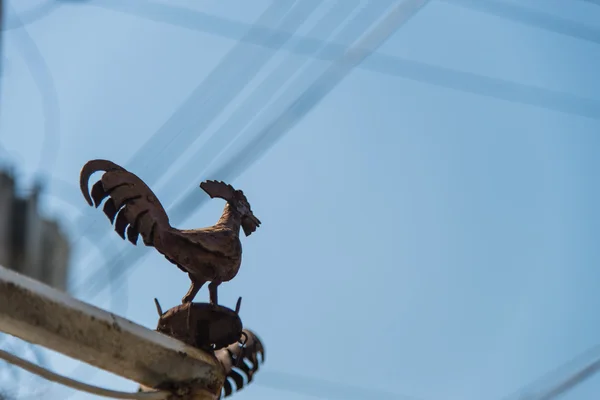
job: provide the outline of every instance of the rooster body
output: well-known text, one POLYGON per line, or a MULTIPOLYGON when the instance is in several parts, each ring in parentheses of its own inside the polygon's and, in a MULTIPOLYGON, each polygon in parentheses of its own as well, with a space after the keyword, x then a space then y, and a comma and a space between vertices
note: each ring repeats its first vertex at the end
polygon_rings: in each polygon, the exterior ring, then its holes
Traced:
POLYGON ((203 182, 200 186, 213 198, 217 197, 227 200, 222 216, 214 226, 199 229, 183 230, 175 228, 170 225, 167 213, 152 191, 140 178, 109 160, 91 160, 83 166, 80 176, 80 188, 89 205, 99 207, 102 201, 108 197, 102 209, 115 227, 115 231, 124 239, 126 238, 135 245, 140 235, 146 246, 152 246, 168 260, 190 276, 191 284, 190 289, 183 299, 184 303, 191 302, 204 284, 209 281, 210 302, 217 305, 217 288, 221 283, 233 279, 237 274, 241 265, 242 255, 242 247, 239 235, 241 227, 248 237, 261 223, 253 214, 246 198, 242 192, 222 182, 210 181, 203 182), (97 171, 105 171, 101 179, 93 186, 90 194, 88 184, 90 176, 97 171))

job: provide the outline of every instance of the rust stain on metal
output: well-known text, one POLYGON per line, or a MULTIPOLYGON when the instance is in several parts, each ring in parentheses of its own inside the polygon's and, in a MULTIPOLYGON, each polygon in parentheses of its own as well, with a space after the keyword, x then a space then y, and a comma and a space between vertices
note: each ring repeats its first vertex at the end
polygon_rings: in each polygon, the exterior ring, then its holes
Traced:
POLYGON ((153 247, 168 260, 190 276, 191 284, 190 289, 182 299, 183 303, 190 303, 204 284, 209 282, 210 304, 218 304, 217 288, 223 282, 229 281, 236 276, 241 265, 242 247, 239 234, 241 228, 248 237, 262 224, 254 215, 244 193, 223 182, 209 180, 201 183, 200 187, 212 198, 220 198, 225 200, 226 204, 221 217, 214 226, 199 229, 181 230, 170 225, 168 216, 160 202, 152 191, 140 178, 111 161, 96 159, 87 162, 82 168, 80 175, 80 189, 89 205, 99 207, 103 200, 108 198, 104 203, 103 210, 120 236, 135 245, 140 234, 145 245, 153 247), (88 184, 90 176, 97 171, 105 171, 100 180, 93 185, 90 194, 88 184))
POLYGON ((159 319, 156 331, 172 337, 192 346, 208 352, 225 347, 237 341, 242 333, 243 326, 241 320, 236 312, 228 308, 205 303, 185 303, 172 308, 161 314, 161 309, 155 298, 159 319))

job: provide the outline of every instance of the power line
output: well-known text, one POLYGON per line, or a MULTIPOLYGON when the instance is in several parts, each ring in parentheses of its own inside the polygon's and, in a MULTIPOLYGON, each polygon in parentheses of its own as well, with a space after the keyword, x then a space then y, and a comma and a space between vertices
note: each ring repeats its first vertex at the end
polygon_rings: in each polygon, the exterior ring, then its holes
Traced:
POLYGON ((439 0, 444 2, 465 8, 484 13, 528 26, 554 33, 571 37, 580 40, 589 41, 596 44, 600 44, 600 30, 596 28, 578 23, 543 12, 539 12, 528 8, 504 1, 494 0, 439 0))
MULTIPOLYGON (((201 148, 200 153, 195 155, 191 160, 197 160, 207 166, 210 161, 204 162, 204 156, 209 157, 221 150, 219 139, 234 135, 245 126, 260 109, 275 93, 277 88, 290 78, 301 65, 296 67, 296 62, 292 59, 291 63, 286 61, 271 73, 268 79, 253 92, 228 120, 220 130, 214 134, 206 145, 201 148), (210 149, 209 154, 203 154, 205 149, 210 149)), ((385 10, 390 5, 390 1, 381 1, 366 9, 343 29, 337 36, 338 41, 353 41, 373 23, 385 10)), ((83 285, 88 294, 93 294, 96 288, 104 282, 102 278, 108 271, 111 277, 109 281, 114 285, 120 275, 133 261, 121 259, 118 255, 111 263, 106 263, 107 267, 94 272, 89 278, 87 283, 83 285)), ((333 29, 342 22, 334 20, 345 14, 338 14, 336 18, 332 13, 327 13, 323 19, 316 25, 312 34, 320 33, 328 27, 323 23, 333 18, 334 25, 329 27, 333 29)), ((191 171, 199 171, 198 166, 192 161, 191 165, 184 166, 179 173, 183 173, 187 167, 191 171)), ((138 249, 132 248, 130 252, 138 261, 143 253, 138 249)), ((341 6, 345 8, 350 2, 340 2, 341 6)), ((170 188, 163 193, 172 193, 176 189, 170 188)), ((183 181, 178 175, 177 183, 183 181)), ((337 7, 333 11, 337 12, 341 10, 337 7)), ((116 290, 113 286, 112 291, 116 290)))
MULTIPOLYGON (((359 67, 370 71, 460 91, 579 116, 600 120, 600 102, 566 93, 534 86, 433 65, 379 53, 375 53, 359 67)), ((246 24, 212 16, 195 11, 157 3, 149 3, 144 9, 135 11, 121 3, 114 0, 104 0, 93 5, 148 18, 152 20, 201 31, 239 40, 249 40, 261 46, 270 47, 262 38, 269 34, 290 37, 289 33, 262 28, 260 34, 250 37, 240 38, 238 33, 246 24)), ((334 43, 324 43, 320 40, 301 36, 299 40, 302 45, 296 47, 296 54, 306 54, 307 50, 324 44, 327 50, 318 54, 317 58, 321 60, 332 61, 336 55, 346 50, 345 46, 334 43)), ((538 21, 538 28, 550 30, 556 33, 568 32, 571 23, 545 14, 522 14, 521 20, 527 20, 531 23, 538 21), (559 27, 556 21, 562 21, 559 27)), ((590 28, 576 31, 587 32, 584 37, 600 37, 599 31, 590 28)), ((480 11, 491 12, 492 8, 488 6, 478 6, 480 11)), ((513 12, 526 10, 513 5, 509 10, 513 12)), ((281 46, 283 50, 290 51, 289 46, 281 46)), ((571 28, 571 36, 577 34, 571 28)), ((496 14, 501 13, 498 7, 496 14)))
POLYGON ((372 56, 363 64, 371 70, 441 87, 511 102, 593 119, 600 119, 600 101, 593 100, 549 89, 509 81, 502 79, 489 77, 477 74, 459 71, 448 68, 435 66, 423 63, 380 54, 372 56))
POLYGON ((532 400, 553 400, 566 393, 583 382, 591 377, 599 371, 600 371, 600 359, 598 359, 564 380, 540 395, 533 398, 532 400))
MULTIPOLYGON (((48 66, 40 50, 23 25, 21 25, 21 29, 17 29, 13 34, 15 39, 18 43, 17 48, 21 53, 25 61, 32 78, 40 93, 44 120, 44 137, 38 165, 38 173, 44 171, 51 176, 58 156, 58 151, 60 140, 60 109, 58 95, 52 75, 48 66)), ((8 3, 6 7, 13 19, 19 22, 19 18, 12 7, 8 3)))
MULTIPOLYGON (((390 4, 379 1, 367 7, 340 31, 338 38, 350 41, 354 41, 378 19, 390 4), (382 8, 385 4, 386 8, 382 8)), ((192 190, 185 196, 183 201, 179 201, 175 206, 169 208, 170 220, 176 224, 180 223, 188 215, 205 203, 208 198, 199 193, 197 188, 192 190)), ((114 260, 121 265, 117 266, 112 263, 105 267, 115 271, 115 274, 122 274, 127 269, 133 268, 133 265, 140 260, 144 253, 141 248, 131 247, 120 254, 116 255, 114 260)), ((88 292, 95 293, 101 289, 101 282, 96 275, 101 273, 100 270, 91 276, 83 286, 88 292)), ((304 72, 301 76, 295 79, 294 83, 305 81, 308 74, 310 78, 311 73, 315 69, 311 69, 308 73, 304 72)), ((294 93, 293 84, 284 93, 294 93)), ((276 106, 280 104, 280 99, 284 96, 280 96, 276 102, 276 106)), ((256 125, 256 120, 254 120, 252 126, 256 125)))
POLYGON ((38 21, 46 17, 59 8, 64 2, 53 0, 47 0, 38 6, 29 9, 19 14, 13 13, 13 18, 5 18, 4 25, 1 30, 6 31, 21 28, 38 21))
MULTIPOLYGON (((89 5, 105 8, 124 13, 131 14, 158 22, 166 23, 186 28, 214 34, 241 41, 240 32, 245 31, 247 25, 242 22, 230 20, 222 17, 213 16, 202 12, 172 5, 153 2, 148 2, 143 9, 135 9, 126 3, 115 0, 97 0, 89 5)), ((582 40, 600 43, 600 29, 575 23, 566 19, 553 16, 547 13, 535 11, 525 7, 496 0, 440 0, 445 2, 468 8, 497 17, 516 22, 547 31, 568 36, 582 40)), ((263 35, 275 33, 265 28, 263 35)), ((283 37, 290 34, 285 32, 276 32, 283 37)), ((599 4, 599 0, 583 0, 599 4)))
MULTIPOLYGON (((1 389, 0 390, 0 400, 2 399, 1 395, 2 391, 6 392, 8 386, 11 390, 11 397, 18 397, 21 387, 21 380, 20 371, 15 367, 7 362, 2 360, 0 363, 0 377, 4 378, 5 377, 1 374, 6 372, 9 376, 10 382, 5 379, 0 380, 1 389)), ((13 352, 13 346, 3 344, 2 348, 7 348, 13 352)), ((3 335, 4 336, 0 336, 0 344, 7 337, 3 335)))
MULTIPOLYGON (((2 334, 0 337, 0 343, 4 350, 9 350, 14 353, 25 354, 28 350, 32 353, 34 361, 39 365, 43 366, 47 366, 48 364, 46 359, 40 348, 28 342, 18 340, 14 340, 15 338, 7 334, 2 334)), ((31 384, 27 385, 22 382, 20 371, 12 365, 8 364, 6 368, 0 368, 0 372, 7 371, 11 376, 10 386, 16 388, 11 391, 11 395, 20 398, 20 392, 23 386, 31 386, 31 384)), ((6 387, 5 382, 10 383, 2 379, 2 386, 6 387)), ((7 363, 5 361, 0 360, 0 362, 7 363)))
MULTIPOLYGON (((151 186, 184 150, 202 135, 208 126, 239 93, 259 72, 264 65, 274 56, 274 52, 257 53, 255 49, 239 42, 222 60, 207 77, 159 130, 152 135, 136 152, 127 164, 125 168, 136 169, 146 164, 145 182, 151 186), (167 146, 173 155, 165 157, 163 152, 167 146), (160 153, 164 156, 157 157, 160 153), (192 125, 196 129, 190 129, 192 125)), ((320 5, 319 0, 304 0, 295 3, 278 25, 279 29, 297 30, 320 5)), ((284 3, 279 0, 271 10, 278 13, 288 9, 291 5, 289 1, 284 3)), ((282 40, 271 37, 265 39, 276 49, 282 46, 288 39, 282 40)), ((257 36, 257 28, 252 27, 246 37, 257 36)), ((273 17, 267 12, 264 19, 268 20, 273 17)))
MULTIPOLYGON (((134 170, 137 163, 142 170, 142 163, 147 161, 142 157, 146 156, 154 160, 147 164, 145 179, 146 183, 150 184, 164 174, 170 164, 176 160, 179 155, 204 132, 204 130, 226 105, 230 103, 269 60, 274 54, 270 54, 260 57, 253 53, 242 44, 235 46, 221 61, 158 131, 138 149, 128 164, 134 170), (203 125, 197 130, 190 128, 190 120, 196 119, 195 125, 203 125), (161 153, 169 146, 173 149, 170 156, 161 153), (160 144, 166 139, 168 144, 160 144), (179 143, 172 142, 179 138, 179 143)), ((258 23, 279 19, 279 25, 295 31, 318 8, 319 0, 305 0, 298 2, 278 1, 271 5, 259 19, 258 23)), ((104 276, 112 291, 111 299, 114 305, 119 304, 116 299, 118 292, 117 282, 121 271, 128 266, 117 258, 116 263, 107 264, 107 268, 98 270, 91 275, 97 285, 104 276)), ((108 244, 100 250, 109 251, 112 245, 108 244)), ((106 238, 111 234, 107 231, 102 238, 106 238)), ((252 28, 247 35, 254 34, 252 28)), ((89 286, 85 286, 89 294, 89 286)))
MULTIPOLYGON (((398 28, 408 20, 426 4, 428 0, 406 1, 397 6, 370 32, 361 39, 358 44, 331 65, 303 92, 269 125, 260 132, 259 139, 252 142, 254 146, 236 154, 224 168, 221 177, 228 174, 228 179, 234 178, 235 174, 246 168, 260 157, 260 153, 274 143, 260 140, 266 138, 272 139, 279 138, 288 131, 303 118, 329 93, 349 74, 351 70, 385 42, 398 28)), ((384 399, 395 400, 408 397, 395 394, 363 389, 359 387, 350 387, 313 379, 273 372, 256 380, 268 386, 283 390, 331 399, 350 400, 366 399, 375 397, 384 399)), ((278 104, 281 97, 273 102, 278 104)))
MULTIPOLYGON (((275 94, 275 89, 288 79, 282 81, 278 78, 285 78, 285 74, 276 73, 269 78, 268 86, 262 85, 258 87, 228 120, 220 130, 212 136, 210 140, 199 151, 179 172, 189 171, 203 171, 193 162, 197 160, 206 167, 210 161, 210 157, 215 157, 220 149, 219 138, 233 137, 252 120, 252 114, 260 112, 261 106, 275 94), (265 88, 270 90, 264 92, 265 88), (271 82, 271 77, 275 79, 271 82), (202 149, 211 150, 209 152, 202 149)), ((102 281, 101 276, 106 275, 106 270, 111 271, 112 279, 116 280, 128 268, 132 268, 135 263, 140 260, 143 254, 141 249, 131 248, 125 251, 125 255, 118 255, 104 268, 97 271, 91 275, 83 286, 88 291, 94 292, 101 290, 102 281)), ((367 7, 342 29, 336 36, 337 40, 352 42, 358 38, 364 31, 378 19, 389 6, 390 2, 381 0, 367 7)), ((187 214, 187 206, 190 202, 189 198, 183 205, 174 207, 170 212, 170 219, 176 223, 180 223, 187 214)), ((192 190, 191 202, 197 201, 200 194, 200 201, 197 205, 204 204, 205 200, 197 190, 192 190)), ((288 63, 284 63, 283 67, 275 71, 291 72, 290 77, 294 72, 289 70, 288 63)), ((164 193, 173 192, 175 188, 170 188, 164 193)), ((302 81, 307 74, 303 73, 302 79, 295 80, 302 81)))
MULTIPOLYGON (((320 76, 311 84, 309 88, 294 99, 291 104, 283 99, 286 95, 285 93, 273 102, 277 104, 289 104, 284 110, 254 137, 250 143, 232 156, 228 162, 212 174, 220 179, 233 180, 243 171, 260 158, 270 147, 303 118, 334 88, 349 74, 353 67, 363 61, 370 55, 362 49, 371 47, 364 46, 356 47, 361 50, 355 54, 352 50, 346 52, 342 58, 343 62, 334 63, 320 76)), ((184 198, 175 208, 193 210, 188 198, 184 198)))
POLYGON ((600 345, 596 345, 579 354, 567 362, 563 364, 530 383, 507 396, 503 397, 504 400, 516 399, 523 400, 551 400, 566 392, 590 377, 600 369, 600 345))
POLYGON ((146 400, 167 400, 172 394, 166 391, 138 392, 125 392, 112 390, 99 387, 94 385, 90 385, 53 372, 46 368, 16 356, 13 354, 0 349, 0 359, 40 377, 52 382, 64 385, 72 389, 88 393, 95 395, 119 399, 146 400))
MULTIPOLYGON (((275 53, 266 54, 261 57, 247 51, 241 43, 230 52, 203 82, 213 85, 212 90, 197 90, 142 147, 138 150, 129 164, 140 164, 144 162, 144 149, 148 150, 148 157, 153 158, 152 150, 157 156, 164 147, 164 143, 161 148, 159 141, 169 139, 169 134, 173 135, 173 132, 184 133, 183 138, 184 142, 177 145, 187 145, 199 137, 203 132, 190 129, 191 120, 196 119, 196 123, 204 125, 200 129, 204 128, 236 95, 232 88, 239 91, 258 73, 260 69, 275 53), (210 92, 219 91, 219 87, 228 88, 220 94, 210 92), (211 107, 202 107, 206 102, 210 102, 211 107), (222 68, 225 72, 220 72, 218 68, 222 68), (227 76, 234 76, 229 80, 227 76)), ((278 26, 296 30, 318 6, 319 0, 299 1, 283 19, 275 11, 287 11, 285 4, 283 9, 277 8, 283 4, 278 1, 272 5, 258 22, 259 24, 276 18, 279 22, 278 26)), ((149 178, 145 173, 144 180, 150 184, 165 172, 166 166, 161 170, 157 170, 153 163, 149 178)), ((115 265, 108 265, 106 269, 110 272, 120 271, 126 268, 117 257, 115 265)), ((162 155, 161 159, 174 161, 185 148, 176 149, 169 155, 162 155)), ((94 286, 99 284, 98 274, 104 272, 100 270, 90 276, 94 286)), ((89 292, 89 283, 84 285, 89 292)), ((104 238, 110 234, 106 233, 104 238)), ((199 88, 205 86, 201 84, 199 88)))
MULTIPOLYGON (((203 132, 190 129, 194 124, 206 127, 235 97, 273 56, 273 53, 256 54, 241 41, 233 47, 221 60, 208 76, 200 83, 186 100, 152 136, 140 147, 126 164, 127 169, 138 172, 145 171, 144 179, 148 185, 152 185, 165 173, 167 169, 203 132), (170 153, 160 155, 169 146, 170 153)), ((275 26, 280 29, 284 27, 290 28, 299 27, 316 8, 318 1, 300 2, 289 0, 279 0, 271 3, 256 21, 256 26, 250 28, 246 36, 256 35, 257 26, 275 26)), ((98 241, 108 238, 109 233, 100 234, 90 229, 99 223, 93 210, 86 206, 76 224, 82 226, 87 225, 82 231, 82 236, 88 236, 98 241)))
MULTIPOLYGON (((252 75, 243 72, 244 58, 253 57, 245 47, 243 43, 239 43, 231 49, 206 78, 200 83, 189 97, 163 125, 134 155, 127 165, 133 165, 132 169, 138 171, 143 170, 148 158, 144 159, 141 156, 144 149, 148 150, 147 157, 153 161, 169 140, 169 134, 179 133, 190 125, 190 120, 206 114, 207 110, 201 107, 208 101, 212 101, 211 95, 218 96, 219 86, 235 85, 230 78, 237 72, 238 85, 233 87, 240 90, 247 84, 239 77, 251 79, 252 75)), ((255 24, 269 26, 274 25, 281 26, 285 23, 291 23, 292 26, 301 24, 305 19, 306 9, 293 8, 295 0, 273 1, 258 18, 255 24), (291 16, 286 14, 292 9, 291 16)), ((89 222, 82 230, 80 237, 86 237, 99 243, 111 234, 105 230, 101 233, 90 229, 100 224, 94 211, 85 206, 82 211, 82 216, 77 219, 76 225, 81 226, 89 222)), ((112 271, 125 268, 119 259, 113 259, 114 268, 106 269, 107 282, 113 282, 115 277, 111 275, 112 271)), ((166 169, 160 170, 152 169, 150 178, 145 178, 149 184, 164 174, 166 169)), ((254 61, 254 65, 264 64, 268 61, 263 58, 257 57, 254 61)), ((228 104, 227 98, 222 96, 217 101, 220 105, 228 104)), ((108 245, 101 247, 104 252, 113 253, 108 245)), ((173 154, 169 161, 174 162, 177 155, 173 154)), ((255 33, 252 28, 247 32, 247 36, 255 33)), ((95 273, 96 280, 103 279, 95 273)), ((192 139, 188 130, 186 137, 192 139)), ((229 95, 229 101, 233 98, 229 95)))
MULTIPOLYGON (((465 72, 404 59, 379 53, 374 53, 361 66, 369 70, 451 89, 498 99, 596 119, 600 119, 600 102, 552 90, 516 83, 501 79, 465 72)), ((302 49, 304 54, 316 45, 324 45, 323 50, 314 56, 318 59, 330 61, 345 50, 345 46, 339 44, 325 43, 319 40, 298 38, 298 46, 294 49, 302 49)), ((263 34, 257 34, 254 38, 259 38, 270 32, 278 35, 278 31, 271 31, 265 28, 256 28, 263 34)), ((269 47, 269 42, 260 39, 257 43, 269 47)), ((90 218, 91 210, 86 210, 85 217, 90 218)), ((115 262, 122 258, 116 257, 115 262)), ((285 37, 292 37, 290 33, 285 37)), ((154 3, 153 7, 160 6, 154 3)), ((289 48, 288 45, 281 48, 289 48)))
POLYGON ((257 374, 255 380, 256 385, 283 391, 306 395, 329 400, 364 400, 368 399, 389 400, 422 400, 421 398, 374 389, 370 383, 368 390, 364 387, 333 382, 320 379, 273 371, 264 371, 260 374, 257 374))
MULTIPOLYGON (((183 193, 189 191, 189 181, 197 181, 214 160, 245 131, 249 123, 260 115, 279 90, 286 85, 311 58, 300 58, 287 56, 268 76, 234 111, 218 129, 188 160, 174 175, 178 178, 166 182, 162 189, 164 195, 161 200, 165 206, 169 205, 183 193)), ((337 42, 352 42, 373 23, 393 3, 389 0, 379 0, 363 12, 358 14, 343 28, 338 33, 333 40, 337 42)), ((341 0, 321 19, 307 35, 311 37, 321 37, 328 38, 346 19, 348 15, 356 9, 357 1, 341 0)), ((293 47, 302 45, 297 38, 293 38, 289 46, 293 47)), ((312 50, 312 54, 316 53, 321 47, 315 46, 312 50)))
MULTIPOLYGON (((285 91, 272 101, 273 106, 268 113, 263 110, 267 108, 265 104, 259 116, 246 125, 241 132, 249 132, 250 142, 232 157, 226 167, 211 174, 212 178, 222 180, 231 181, 273 145, 276 139, 269 142, 263 142, 262 138, 270 128, 263 128, 274 122, 270 116, 274 113, 285 121, 284 125, 277 125, 270 130, 268 136, 279 138, 294 125, 286 126, 294 119, 294 124, 304 117, 303 109, 309 110, 315 105, 335 86, 341 81, 352 68, 345 70, 338 69, 339 60, 335 60, 327 71, 313 82, 309 88, 303 91, 297 89, 302 87, 304 82, 313 80, 323 70, 318 63, 314 63, 295 78, 285 91), (300 106, 302 110, 294 108, 285 109, 286 106, 291 107, 300 106)), ((176 224, 180 223, 209 199, 195 188, 186 190, 185 194, 169 210, 171 220, 176 224)), ((385 10, 375 10, 368 20, 358 16, 335 36, 334 41, 339 42, 356 40, 385 10)), ((320 52, 326 51, 326 47, 321 47, 317 53, 317 59, 320 52)), ((382 7, 384 2, 377 2, 377 6, 382 7)), ((344 53, 338 53, 338 58, 343 57, 344 53)), ((385 4, 387 8, 390 4, 385 4)))

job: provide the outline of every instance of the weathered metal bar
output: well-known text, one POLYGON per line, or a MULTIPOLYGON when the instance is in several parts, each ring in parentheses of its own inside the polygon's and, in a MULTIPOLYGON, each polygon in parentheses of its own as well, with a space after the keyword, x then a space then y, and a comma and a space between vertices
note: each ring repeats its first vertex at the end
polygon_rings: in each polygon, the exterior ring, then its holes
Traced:
POLYGON ((188 390, 189 398, 199 399, 209 398, 219 394, 225 379, 224 371, 214 356, 103 310, 73 298, 66 294, 25 276, 0 266, 0 331, 55 351, 152 388, 175 390, 181 388, 188 390))

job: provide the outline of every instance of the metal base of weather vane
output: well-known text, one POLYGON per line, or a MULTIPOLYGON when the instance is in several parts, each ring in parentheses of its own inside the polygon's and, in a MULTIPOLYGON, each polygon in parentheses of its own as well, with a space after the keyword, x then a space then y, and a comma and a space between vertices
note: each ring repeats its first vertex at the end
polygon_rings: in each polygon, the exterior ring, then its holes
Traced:
POLYGON ((205 303, 185 303, 174 307, 163 313, 159 303, 155 298, 156 307, 159 314, 159 320, 156 331, 172 337, 194 347, 209 351, 221 349, 239 341, 242 336, 243 325, 239 315, 241 296, 237 302, 235 310, 222 306, 205 303))

